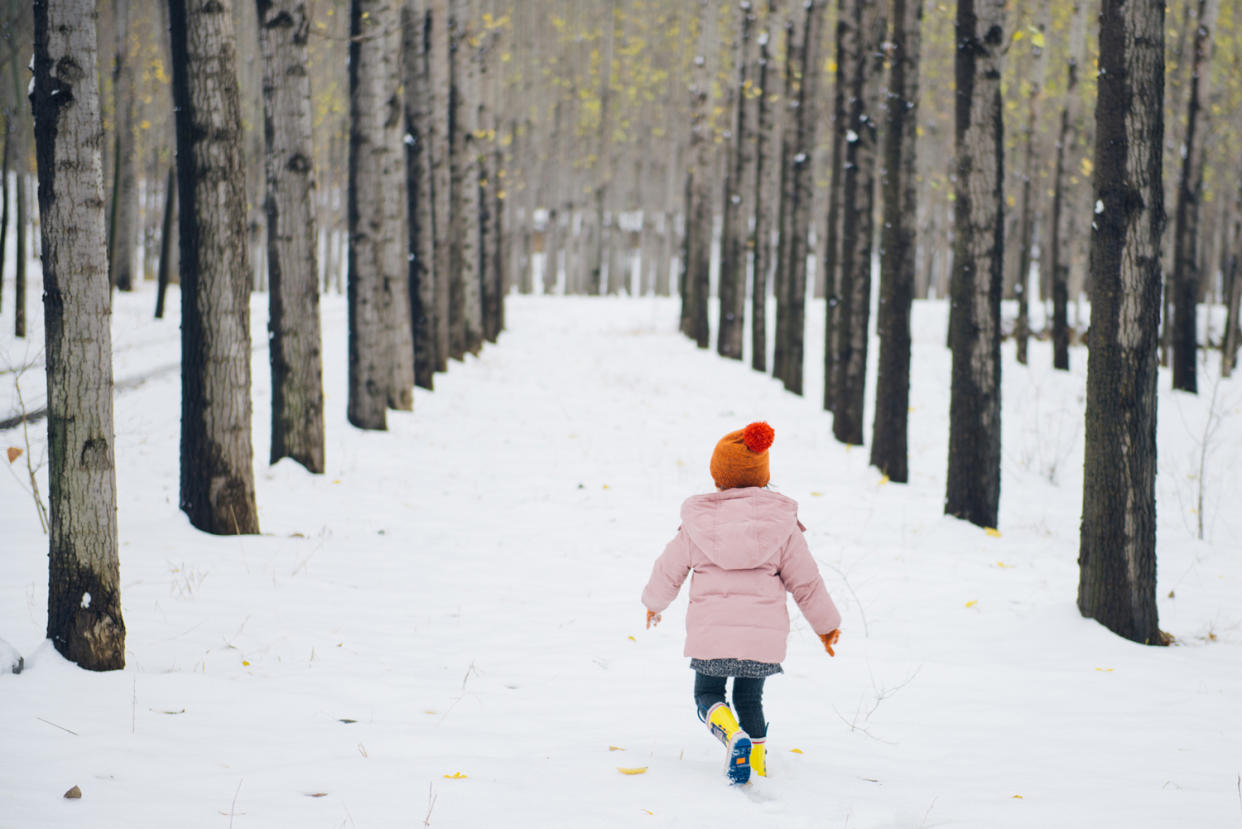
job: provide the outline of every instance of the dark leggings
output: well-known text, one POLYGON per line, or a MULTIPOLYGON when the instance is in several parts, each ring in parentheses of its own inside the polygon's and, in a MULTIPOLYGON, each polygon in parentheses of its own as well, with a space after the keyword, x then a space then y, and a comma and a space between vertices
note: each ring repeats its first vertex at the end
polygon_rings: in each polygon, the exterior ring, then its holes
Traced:
MULTIPOLYGON (((734 677, 733 682, 733 709, 743 730, 754 739, 762 739, 766 737, 766 724, 762 704, 762 695, 765 678, 754 678, 734 677)), ((694 697, 701 718, 705 719, 710 708, 717 703, 725 702, 726 682, 727 678, 711 676, 696 672, 694 691, 694 697)))

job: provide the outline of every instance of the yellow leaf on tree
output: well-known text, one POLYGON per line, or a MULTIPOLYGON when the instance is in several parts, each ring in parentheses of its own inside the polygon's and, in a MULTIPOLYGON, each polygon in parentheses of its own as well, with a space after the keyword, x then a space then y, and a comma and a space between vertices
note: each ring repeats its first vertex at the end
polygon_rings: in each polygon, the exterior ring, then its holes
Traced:
POLYGON ((631 768, 623 767, 617 767, 617 770, 621 773, 627 775, 637 775, 646 773, 648 767, 635 767, 631 768))

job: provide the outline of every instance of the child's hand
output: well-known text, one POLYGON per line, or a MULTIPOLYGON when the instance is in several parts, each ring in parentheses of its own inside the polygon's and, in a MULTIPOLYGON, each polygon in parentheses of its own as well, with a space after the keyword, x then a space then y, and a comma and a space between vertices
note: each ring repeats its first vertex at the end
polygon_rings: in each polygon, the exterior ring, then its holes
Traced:
POLYGON ((651 610, 647 610, 646 615, 646 628, 650 629, 655 626, 657 626, 662 619, 661 615, 651 610))
POLYGON ((826 650, 830 657, 835 657, 835 652, 833 647, 839 639, 840 635, 839 629, 835 629, 825 634, 820 634, 820 638, 823 643, 826 650))

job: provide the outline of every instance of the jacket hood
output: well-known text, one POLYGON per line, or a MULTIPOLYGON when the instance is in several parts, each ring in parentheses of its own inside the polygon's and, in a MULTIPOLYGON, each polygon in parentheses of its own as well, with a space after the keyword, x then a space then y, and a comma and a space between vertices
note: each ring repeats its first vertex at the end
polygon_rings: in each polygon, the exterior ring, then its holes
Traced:
POLYGON ((682 527, 695 545, 716 565, 727 570, 752 569, 769 560, 782 548, 793 533, 802 530, 797 515, 797 502, 790 498, 758 487, 730 489, 691 497, 684 502, 681 511, 682 527))

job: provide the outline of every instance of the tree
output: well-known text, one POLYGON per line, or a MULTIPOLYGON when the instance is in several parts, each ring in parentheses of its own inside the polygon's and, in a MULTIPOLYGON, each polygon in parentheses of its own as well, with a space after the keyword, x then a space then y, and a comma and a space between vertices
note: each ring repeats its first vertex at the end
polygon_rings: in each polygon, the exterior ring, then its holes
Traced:
MULTIPOLYGON (((1018 222, 1019 250, 1016 260, 1017 271, 1014 281, 1014 291, 1018 306, 1018 313, 1014 329, 1017 362, 1024 365, 1028 363, 1029 319, 1029 289, 1033 239, 1036 190, 1033 183, 1035 176, 1035 148, 1038 123, 1038 105, 1042 91, 1044 63, 1042 59, 1046 26, 1041 18, 1039 26, 1033 29, 1029 38, 1033 67, 1028 94, 1028 116, 1024 137, 1024 158, 1018 222)), ((1047 0, 1039 4, 1043 15, 1047 12, 1047 0)))
POLYGON ((684 294, 682 317, 689 326, 687 333, 701 349, 709 346, 708 300, 712 233, 712 212, 709 201, 710 193, 709 181, 714 172, 712 167, 710 109, 711 89, 707 58, 712 41, 708 34, 708 23, 714 10, 706 0, 699 0, 699 45, 695 60, 694 80, 690 90, 692 113, 690 147, 691 164, 687 192, 684 294))
POLYGON ((316 474, 324 471, 323 391, 315 221, 312 213, 314 181, 310 85, 307 70, 307 39, 311 23, 305 0, 256 0, 262 61, 266 151, 266 201, 270 314, 269 323, 269 352, 272 376, 271 463, 288 456, 316 474))
POLYGON ((1096 204, 1090 250, 1091 316, 1087 385, 1083 506, 1080 538, 1078 607, 1082 613, 1131 641, 1163 645, 1157 621, 1155 492, 1158 337, 1161 298, 1162 162, 1164 74, 1164 0, 1103 0, 1100 33, 1100 66, 1094 172, 1096 204))
POLYGON ((837 440, 852 445, 862 445, 870 317, 873 222, 880 94, 884 63, 885 20, 876 2, 854 0, 849 4, 850 24, 846 30, 854 41, 846 46, 845 94, 848 101, 844 155, 845 165, 841 194, 840 311, 834 330, 837 344, 836 389, 834 395, 833 433, 837 440))
POLYGON ((117 529, 109 289, 102 180, 102 131, 99 106, 95 8, 90 0, 36 0, 34 4, 34 82, 31 94, 35 123, 43 261, 48 404, 49 576, 47 634, 60 654, 91 671, 124 668, 125 627, 121 611, 117 529))
POLYGON ((435 193, 431 167, 432 119, 433 115, 430 69, 431 38, 434 28, 432 13, 422 0, 407 0, 402 9, 406 131, 410 138, 406 145, 406 168, 409 230, 409 288, 413 329, 415 386, 433 390, 436 365, 436 273, 434 265, 435 231, 435 193))
POLYGON ((1000 85, 1002 56, 1006 41, 1004 0, 959 0, 957 7, 955 65, 955 141, 956 145, 955 232, 951 294, 950 335, 952 358, 949 449, 945 512, 984 527, 996 527, 1000 492, 1001 423, 1000 304, 1003 272, 1003 111, 1000 85))
POLYGON ((1209 75, 1208 67, 1214 22, 1214 7, 1210 0, 1198 0, 1187 117, 1182 156, 1182 166, 1177 197, 1174 237, 1173 273, 1171 283, 1174 298, 1172 371, 1174 388, 1197 393, 1196 357, 1197 353, 1197 311, 1200 289, 1199 244, 1200 226, 1199 207, 1203 186, 1203 138, 1200 120, 1200 111, 1206 101, 1209 75))
POLYGON ((768 6, 758 38, 758 56, 755 72, 756 121, 754 161, 753 207, 754 211, 752 301, 752 368, 763 373, 767 370, 767 310, 768 277, 772 261, 771 254, 772 201, 770 197, 773 165, 772 150, 775 133, 772 102, 775 96, 769 89, 775 86, 776 73, 771 68, 771 32, 773 23, 777 18, 777 0, 768 0, 768 6))
POLYGON ((111 223, 109 240, 111 282, 121 291, 133 290, 135 250, 138 233, 138 201, 134 113, 136 94, 130 44, 131 34, 129 0, 113 0, 113 34, 115 45, 113 69, 113 108, 115 152, 111 223))
POLYGON ((838 375, 840 313, 842 188, 845 176, 844 159, 847 125, 845 90, 853 60, 850 52, 857 47, 855 24, 847 6, 848 0, 839 0, 834 41, 835 55, 834 89, 832 105, 829 189, 827 203, 824 253, 821 264, 824 271, 825 301, 824 387, 823 409, 835 413, 838 375))
POLYGON ((748 101, 750 61, 749 53, 754 17, 749 1, 745 0, 739 5, 736 73, 734 96, 734 118, 731 133, 724 190, 719 291, 720 298, 717 351, 722 356, 741 361, 743 353, 746 288, 746 246, 747 226, 743 195, 751 153, 749 145, 748 101))
POLYGON ((242 156, 242 131, 231 6, 198 0, 168 0, 176 125, 182 306, 181 336, 182 350, 181 507, 196 528, 218 534, 258 533, 259 529, 254 489, 251 434, 249 293, 250 279, 242 156))
POLYGON ((1069 332, 1068 315, 1070 256, 1070 240, 1081 220, 1071 206, 1074 200, 1070 185, 1072 153, 1077 143, 1080 117, 1079 68, 1085 56, 1085 19, 1086 0, 1074 0, 1070 33, 1070 47, 1066 73, 1066 87, 1056 148, 1053 203, 1050 224, 1050 262, 1053 308, 1052 333, 1054 369, 1069 370, 1069 332))
POLYGON ((801 34, 796 53, 794 68, 797 78, 796 97, 790 102, 791 120, 785 127, 793 132, 786 155, 788 183, 786 195, 789 199, 786 209, 787 223, 783 224, 782 233, 788 232, 789 240, 781 246, 786 250, 784 288, 778 300, 784 305, 778 318, 777 345, 779 355, 775 361, 786 389, 798 395, 802 395, 806 289, 806 263, 808 252, 813 180, 813 157, 816 140, 818 82, 821 71, 819 56, 819 40, 825 0, 805 0, 801 34))
POLYGON ((397 7, 386 0, 351 0, 349 200, 349 385, 348 420, 358 428, 386 430, 386 408, 410 408, 413 379, 413 344, 409 333, 408 274, 405 237, 404 149, 401 140, 404 119, 394 38, 400 38, 397 7), (400 336, 402 319, 407 337, 400 336))
POLYGON ((907 435, 909 396, 911 334, 911 316, 917 248, 917 174, 916 155, 920 33, 923 0, 893 0, 889 88, 887 96, 881 177, 883 196, 883 221, 880 256, 881 280, 877 325, 880 347, 870 462, 893 481, 903 483, 908 480, 907 435))

